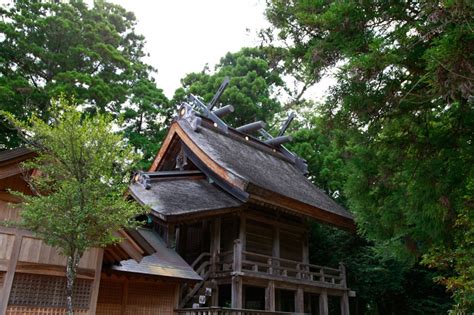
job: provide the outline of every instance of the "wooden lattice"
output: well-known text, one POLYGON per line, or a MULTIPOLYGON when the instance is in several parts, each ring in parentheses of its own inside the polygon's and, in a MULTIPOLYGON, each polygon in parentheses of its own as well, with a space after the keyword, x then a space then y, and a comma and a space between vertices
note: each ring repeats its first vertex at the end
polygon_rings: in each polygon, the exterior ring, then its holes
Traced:
MULTIPOLYGON (((9 300, 9 305, 16 306, 29 306, 49 308, 62 308, 66 307, 66 281, 65 277, 25 274, 18 273, 15 274, 9 300)), ((89 308, 92 280, 76 279, 74 287, 74 307, 77 309, 85 309, 89 308)))
MULTIPOLYGON (((64 308, 55 308, 39 307, 17 306, 9 306, 7 309, 6 315, 66 315, 68 311, 64 308)), ((76 310, 74 313, 77 315, 87 314, 87 310, 76 310)))

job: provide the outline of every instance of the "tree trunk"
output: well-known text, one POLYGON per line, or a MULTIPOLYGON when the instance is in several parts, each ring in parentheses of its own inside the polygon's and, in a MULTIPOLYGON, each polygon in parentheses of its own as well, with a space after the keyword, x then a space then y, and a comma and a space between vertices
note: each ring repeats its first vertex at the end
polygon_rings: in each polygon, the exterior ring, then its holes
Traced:
POLYGON ((76 277, 77 273, 77 269, 81 256, 76 249, 73 255, 69 255, 67 258, 66 274, 67 282, 66 294, 67 296, 67 311, 68 315, 74 315, 73 304, 73 292, 74 284, 76 277))

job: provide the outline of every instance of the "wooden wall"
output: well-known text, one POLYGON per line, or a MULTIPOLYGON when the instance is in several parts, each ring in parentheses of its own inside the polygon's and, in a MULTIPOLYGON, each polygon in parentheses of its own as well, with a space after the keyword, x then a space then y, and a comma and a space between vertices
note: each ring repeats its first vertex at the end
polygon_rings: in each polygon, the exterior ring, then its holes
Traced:
MULTIPOLYGON (((58 278, 65 281, 65 272, 66 258, 60 255, 57 250, 48 245, 28 231, 0 226, 0 314, 21 314, 42 315, 65 314, 65 309, 60 307, 53 307, 55 301, 43 301, 36 307, 27 306, 21 299, 16 299, 13 303, 9 303, 12 291, 19 290, 26 285, 20 281, 29 281, 33 284, 42 282, 46 283, 58 281, 58 278), (24 280, 25 276, 29 279, 24 280)), ((98 284, 96 280, 100 278, 100 272, 96 275, 96 268, 101 268, 102 255, 103 251, 99 249, 91 249, 85 253, 79 264, 78 278, 91 284, 84 289, 90 291, 89 299, 93 296, 94 286, 98 284)), ((8 203, 16 201, 14 197, 3 192, 0 196, 0 221, 6 220, 13 221, 18 220, 21 210, 13 207, 8 203)), ((88 309, 77 310, 77 314, 87 314, 88 309)), ((51 299, 55 298, 53 293, 51 299)))
POLYGON ((103 275, 100 286, 96 315, 173 315, 178 302, 178 284, 173 282, 161 282, 149 280, 133 279, 123 277, 103 275))

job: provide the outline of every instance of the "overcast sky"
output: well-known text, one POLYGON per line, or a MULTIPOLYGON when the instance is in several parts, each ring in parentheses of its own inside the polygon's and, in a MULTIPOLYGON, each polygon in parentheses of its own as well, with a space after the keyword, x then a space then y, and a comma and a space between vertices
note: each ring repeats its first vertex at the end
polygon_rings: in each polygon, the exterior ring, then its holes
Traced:
POLYGON ((264 16, 265 1, 259 0, 154 0, 112 0, 112 2, 119 4, 128 10, 134 12, 137 18, 137 32, 145 36, 147 43, 145 47, 150 56, 146 61, 158 70, 156 77, 158 87, 162 88, 168 97, 172 97, 174 90, 180 86, 180 80, 186 73, 201 71, 207 62, 212 68, 226 52, 236 51, 245 46, 254 46, 258 44, 257 31, 268 24, 264 16))
MULTIPOLYGON (((270 25, 264 16, 265 0, 109 0, 135 13, 137 20, 137 32, 145 36, 146 42, 145 51, 151 55, 146 58, 146 62, 159 70, 155 77, 158 87, 163 89, 166 95, 171 98, 176 90, 180 85, 180 81, 187 73, 201 71, 207 63, 212 68, 225 53, 238 51, 242 47, 257 46, 260 42, 257 35, 258 30, 270 25)), ((323 97, 327 88, 334 80, 326 78, 305 93, 305 97, 313 99, 319 99, 323 97)), ((14 0, 0 0, 0 4, 11 2, 14 0)), ((93 0, 84 0, 92 7, 93 0)))

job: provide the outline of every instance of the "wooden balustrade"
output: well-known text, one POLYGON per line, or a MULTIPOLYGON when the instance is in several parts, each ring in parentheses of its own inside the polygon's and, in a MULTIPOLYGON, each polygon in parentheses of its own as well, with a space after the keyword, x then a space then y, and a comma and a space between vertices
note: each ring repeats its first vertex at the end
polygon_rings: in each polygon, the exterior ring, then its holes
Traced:
POLYGON ((261 275, 265 274, 271 277, 281 277, 297 279, 310 282, 329 284, 344 288, 346 287, 345 274, 344 265, 340 264, 338 269, 295 261, 242 250, 242 245, 239 239, 234 242, 234 251, 221 252, 216 268, 216 272, 256 273, 261 275))
MULTIPOLYGON (((237 309, 217 307, 208 307, 206 308, 200 308, 192 309, 194 308, 181 309, 177 309, 176 312, 183 315, 267 315, 271 314, 280 315, 289 315, 297 313, 280 312, 259 310, 241 309, 237 309)), ((298 313, 298 315, 304 315, 304 313, 298 313)))

